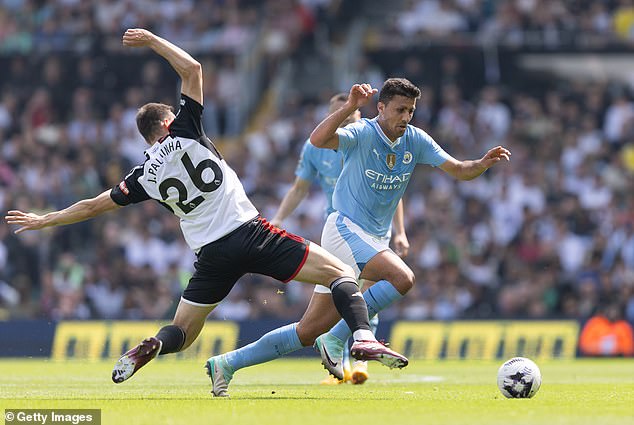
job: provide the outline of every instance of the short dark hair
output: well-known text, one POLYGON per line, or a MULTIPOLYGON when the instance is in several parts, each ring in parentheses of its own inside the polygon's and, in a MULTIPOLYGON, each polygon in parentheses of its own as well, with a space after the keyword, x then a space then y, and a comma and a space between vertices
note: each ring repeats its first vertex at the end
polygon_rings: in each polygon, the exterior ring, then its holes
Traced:
POLYGON ((137 110, 136 118, 137 128, 146 141, 151 144, 155 140, 158 135, 160 127, 160 123, 166 118, 170 112, 173 112, 173 108, 168 105, 160 103, 147 103, 137 110))
POLYGON ((346 102, 348 99, 349 94, 345 92, 341 92, 332 96, 329 102, 330 105, 334 104, 336 102, 346 102))
POLYGON ((331 97, 329 103, 329 112, 331 113, 335 111, 334 106, 335 106, 337 102, 346 102, 348 99, 348 93, 342 92, 340 92, 331 97))
POLYGON ((419 99, 421 95, 421 90, 408 80, 404 78, 389 78, 384 83, 379 94, 379 102, 386 104, 396 95, 403 96, 408 98, 419 99))

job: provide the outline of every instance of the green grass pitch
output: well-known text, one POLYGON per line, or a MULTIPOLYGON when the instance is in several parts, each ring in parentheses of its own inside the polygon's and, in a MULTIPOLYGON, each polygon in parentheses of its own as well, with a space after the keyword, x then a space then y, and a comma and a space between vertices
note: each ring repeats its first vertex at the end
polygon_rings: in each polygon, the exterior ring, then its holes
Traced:
POLYGON ((102 408, 102 424, 213 424, 226 425, 247 424, 356 425, 531 424, 602 424, 634 424, 634 359, 555 361, 538 361, 543 377, 542 387, 533 399, 505 399, 496 388, 496 375, 500 362, 464 361, 415 361, 404 370, 393 371, 371 362, 369 381, 364 385, 321 386, 318 382, 326 376, 317 359, 280 360, 238 371, 230 385, 231 399, 211 398, 209 383, 201 364, 166 360, 152 362, 129 381, 117 386, 110 381, 111 362, 91 363, 69 361, 64 363, 36 360, 0 360, 0 408, 102 408))

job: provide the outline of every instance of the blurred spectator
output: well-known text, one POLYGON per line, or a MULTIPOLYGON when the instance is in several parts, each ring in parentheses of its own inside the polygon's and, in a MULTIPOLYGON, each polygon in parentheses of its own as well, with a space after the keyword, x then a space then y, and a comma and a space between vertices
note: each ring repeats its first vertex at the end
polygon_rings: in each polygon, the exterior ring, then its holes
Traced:
POLYGON ((86 283, 86 295, 87 299, 94 310, 93 316, 102 319, 115 319, 124 317, 124 305, 126 297, 126 292, 119 282, 109 276, 109 270, 104 267, 99 267, 93 282, 86 283))
POLYGON ((618 7, 614 13, 613 18, 615 32, 621 37, 627 40, 634 40, 634 2, 631 0, 618 0, 618 7))
POLYGON ((630 356, 634 355, 634 332, 632 327, 628 322, 624 320, 617 303, 610 303, 601 307, 597 313, 586 322, 580 334, 579 347, 582 354, 589 356, 630 356))
POLYGON ((455 32, 467 30, 468 26, 467 21, 464 15, 460 13, 453 1, 422 0, 424 1, 410 1, 408 9, 402 12, 398 19, 399 27, 405 36, 411 36, 421 32, 426 36, 437 37, 441 37, 455 32))
POLYGON ((619 93, 608 108, 605 117, 604 132, 607 140, 612 143, 621 143, 628 125, 634 117, 634 104, 630 102, 625 93, 619 93))
POLYGON ((491 86, 485 88, 482 92, 482 97, 480 102, 477 107, 476 116, 476 128, 478 131, 478 138, 488 140, 489 143, 496 144, 504 141, 511 124, 511 115, 508 107, 499 101, 499 94, 496 87, 491 86))

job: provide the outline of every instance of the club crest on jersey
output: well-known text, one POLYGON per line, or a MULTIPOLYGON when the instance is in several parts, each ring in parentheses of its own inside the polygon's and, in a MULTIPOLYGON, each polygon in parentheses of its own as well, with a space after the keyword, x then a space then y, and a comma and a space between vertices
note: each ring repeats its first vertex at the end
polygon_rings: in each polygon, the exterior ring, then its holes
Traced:
POLYGON ((386 157, 386 163, 389 169, 392 170, 394 167, 396 163, 396 154, 392 153, 388 153, 386 157))
POLYGON ((407 151, 404 154, 403 160, 403 164, 409 164, 412 160, 412 156, 411 152, 407 151))

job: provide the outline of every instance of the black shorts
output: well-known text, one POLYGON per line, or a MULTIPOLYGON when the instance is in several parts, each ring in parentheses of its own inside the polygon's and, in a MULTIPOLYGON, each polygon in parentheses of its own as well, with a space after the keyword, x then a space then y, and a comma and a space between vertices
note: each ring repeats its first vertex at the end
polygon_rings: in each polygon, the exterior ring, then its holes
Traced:
POLYGON ((272 277, 285 283, 293 279, 304 265, 309 251, 309 241, 271 225, 265 218, 257 217, 241 226, 227 235, 202 247, 198 253, 195 265, 195 271, 183 293, 183 299, 191 304, 206 306, 216 304, 223 300, 229 293, 239 278, 248 273, 256 273, 272 277))

